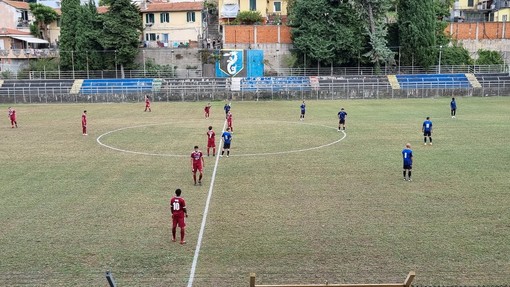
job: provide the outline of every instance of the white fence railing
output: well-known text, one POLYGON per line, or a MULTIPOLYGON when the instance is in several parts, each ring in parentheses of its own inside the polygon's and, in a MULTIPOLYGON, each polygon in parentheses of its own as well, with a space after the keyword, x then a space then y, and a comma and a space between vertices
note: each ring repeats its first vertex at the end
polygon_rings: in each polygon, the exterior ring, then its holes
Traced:
MULTIPOLYGON (((471 73, 475 74, 482 73, 508 73, 510 68, 506 65, 443 65, 441 66, 432 66, 427 69, 421 67, 409 66, 391 66, 383 67, 378 71, 371 67, 326 67, 304 68, 284 68, 265 70, 265 76, 327 76, 350 75, 382 75, 405 74, 432 74, 471 73)), ((125 70, 123 76, 120 70, 101 70, 97 71, 93 70, 83 71, 27 71, 15 73, 9 71, 9 67, 5 66, 0 74, 0 79, 92 79, 145 78, 192 78, 213 77, 216 75, 205 75, 201 69, 180 69, 160 70, 156 71, 152 70, 125 70)))

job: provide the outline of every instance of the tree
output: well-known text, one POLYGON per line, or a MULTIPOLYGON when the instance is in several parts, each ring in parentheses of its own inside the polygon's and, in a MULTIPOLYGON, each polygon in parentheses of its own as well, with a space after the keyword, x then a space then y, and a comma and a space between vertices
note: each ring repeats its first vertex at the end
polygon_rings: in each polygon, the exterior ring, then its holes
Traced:
POLYGON ((427 68, 435 62, 436 55, 438 55, 438 50, 436 46, 436 19, 433 2, 435 0, 400 0, 398 7, 398 16, 399 38, 401 49, 401 60, 404 65, 417 65, 427 68))
POLYGON ((69 70, 74 69, 74 58, 75 44, 79 23, 75 20, 79 17, 80 9, 80 0, 66 0, 62 1, 62 5, 61 9, 62 13, 61 20, 61 30, 59 46, 60 54, 60 59, 61 69, 65 70, 69 70))
POLYGON ((40 37, 45 40, 49 39, 48 30, 47 26, 58 19, 58 15, 54 9, 50 7, 41 4, 35 3, 30 3, 29 6, 31 12, 35 19, 35 24, 33 28, 31 26, 31 31, 36 37, 40 37))
POLYGON ((140 44, 140 35, 142 28, 142 20, 140 16, 139 8, 129 0, 114 0, 109 7, 108 12, 102 15, 103 27, 101 37, 99 40, 103 48, 114 53, 115 60, 115 64, 120 66, 122 78, 124 76, 124 68, 135 67, 134 59, 138 53, 138 48, 140 44))
POLYGON ((77 28, 77 33, 74 47, 75 55, 76 69, 80 70, 84 70, 107 69, 113 67, 113 62, 109 63, 105 60, 104 53, 100 53, 103 48, 98 40, 101 36, 102 26, 102 22, 100 19, 94 2, 90 1, 88 4, 80 6, 80 12, 78 15, 77 21, 79 24, 77 28))
POLYGON ((369 39, 369 51, 363 55, 368 57, 375 66, 376 71, 380 70, 380 63, 393 62, 394 54, 387 46, 388 42, 387 38, 388 32, 388 28, 385 22, 388 13, 392 3, 388 0, 358 0, 359 10, 362 16, 364 27, 369 39))
POLYGON ((319 63, 330 64, 342 64, 350 62, 354 59, 358 58, 363 48, 366 39, 364 33, 362 25, 359 25, 359 14, 351 3, 344 1, 332 3, 328 0, 294 0, 289 11, 288 25, 292 27, 291 34, 294 46, 299 52, 299 54, 303 54, 319 63))
POLYGON ((500 52, 480 49, 479 51, 478 49, 478 59, 476 60, 476 64, 479 65, 493 65, 504 64, 504 61, 502 56, 500 52))
POLYGON ((450 46, 442 46, 442 57, 441 62, 445 65, 472 65, 473 61, 468 51, 461 45, 457 43, 454 43, 450 46))

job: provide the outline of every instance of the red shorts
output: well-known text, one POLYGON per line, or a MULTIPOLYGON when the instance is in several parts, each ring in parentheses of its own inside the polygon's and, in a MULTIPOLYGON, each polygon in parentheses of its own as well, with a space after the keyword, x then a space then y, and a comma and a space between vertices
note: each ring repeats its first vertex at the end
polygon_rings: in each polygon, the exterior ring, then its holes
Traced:
POLYGON ((172 215, 172 219, 173 223, 172 227, 175 228, 178 226, 181 228, 183 228, 187 225, 185 223, 185 219, 184 215, 172 215))
POLYGON ((146 103, 146 106, 144 107, 149 108, 150 107, 150 103, 146 103))
POLYGON ((10 120, 12 121, 16 121, 16 117, 14 117, 10 116, 10 120))
POLYGON ((213 147, 215 147, 215 141, 208 140, 207 148, 208 146, 208 148, 213 147))
POLYGON ((203 169, 202 164, 193 164, 193 166, 192 171, 195 172, 197 171, 202 172, 203 169))

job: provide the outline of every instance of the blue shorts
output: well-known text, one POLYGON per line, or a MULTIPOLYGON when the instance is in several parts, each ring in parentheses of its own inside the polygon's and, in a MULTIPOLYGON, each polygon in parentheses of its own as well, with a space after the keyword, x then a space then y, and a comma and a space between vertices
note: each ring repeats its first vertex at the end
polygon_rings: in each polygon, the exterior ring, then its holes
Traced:
POLYGON ((424 131, 424 136, 426 136, 430 137, 431 135, 431 131, 424 131))
POLYGON ((407 170, 405 169, 410 170, 412 169, 412 164, 408 165, 407 166, 404 162, 403 169, 407 170))

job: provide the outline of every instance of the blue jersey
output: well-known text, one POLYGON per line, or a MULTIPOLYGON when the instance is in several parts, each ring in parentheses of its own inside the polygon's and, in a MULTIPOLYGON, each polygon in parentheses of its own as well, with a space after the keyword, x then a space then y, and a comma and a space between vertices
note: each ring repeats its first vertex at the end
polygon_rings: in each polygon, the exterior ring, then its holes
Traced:
POLYGON ((450 104, 452 110, 455 109, 456 109, 456 104, 455 100, 452 100, 450 104))
POLYGON ((226 144, 230 144, 232 139, 232 134, 230 132, 226 131, 224 133, 223 131, 222 137, 224 141, 226 144))
POLYGON ((230 105, 225 105, 224 107, 225 113, 229 113, 227 112, 230 111, 231 108, 230 105))
POLYGON ((300 108, 302 112, 305 111, 306 107, 307 106, 303 103, 304 104, 301 104, 300 108))
POLYGON ((430 132, 432 129, 432 122, 429 120, 427 120, 423 122, 423 131, 428 132, 430 132))
POLYGON ((413 158, 412 150, 410 149, 406 148, 402 150, 403 161, 404 165, 412 165, 412 156, 413 158))
POLYGON ((345 118, 347 115, 348 114, 344 111, 340 111, 338 114, 339 119, 341 120, 345 120, 345 118))

